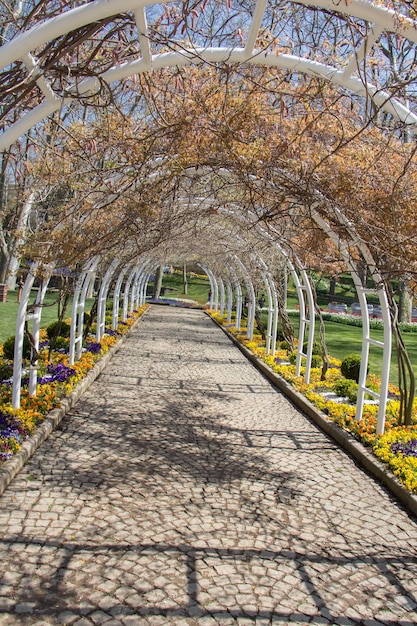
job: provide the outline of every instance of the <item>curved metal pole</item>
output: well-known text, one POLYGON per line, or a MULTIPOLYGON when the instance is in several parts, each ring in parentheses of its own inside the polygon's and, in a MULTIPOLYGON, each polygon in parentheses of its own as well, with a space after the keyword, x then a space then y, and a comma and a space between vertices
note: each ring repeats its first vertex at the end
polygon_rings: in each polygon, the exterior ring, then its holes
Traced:
POLYGON ((137 267, 131 287, 129 303, 129 313, 133 313, 135 309, 135 304, 138 298, 139 282, 144 268, 140 265, 137 267))
POLYGON ((147 287, 151 274, 151 272, 155 270, 158 264, 152 265, 151 266, 152 260, 148 260, 143 263, 137 284, 136 301, 136 307, 143 306, 146 301, 146 293, 147 287))
POLYGON ((218 287, 216 279, 214 275, 209 268, 202 264, 198 263, 196 264, 205 272, 209 279, 210 285, 211 294, 210 309, 217 311, 218 307, 218 287))
POLYGON ((108 291, 112 277, 116 270, 120 262, 116 259, 112 261, 112 262, 106 272, 101 283, 98 297, 97 312, 96 341, 100 342, 105 332, 106 303, 108 291))
POLYGON ((300 375, 300 370, 303 356, 306 359, 304 380, 308 385, 310 381, 311 365, 314 341, 315 319, 314 300, 310 282, 306 271, 303 268, 300 272, 302 282, 298 282, 299 297, 300 305, 300 328, 298 348, 297 352, 296 371, 296 376, 300 375), (303 348, 306 328, 308 328, 307 347, 307 351, 304 353, 303 348), (303 307, 301 310, 301 302, 303 307), (305 292, 306 300, 304 296, 305 292))
POLYGON ((114 289, 113 300, 112 325, 112 330, 117 330, 118 324, 119 310, 120 292, 123 281, 128 268, 126 267, 122 269, 119 275, 114 289))
POLYGON ((22 377, 22 364, 23 348, 25 324, 27 317, 27 309, 31 291, 35 278, 35 274, 39 264, 35 264, 29 271, 22 289, 21 299, 19 305, 17 314, 15 335, 13 368, 12 399, 12 406, 15 410, 20 408, 21 381, 22 377))
MULTIPOLYGON (((32 317, 32 335, 35 350, 38 351, 39 347, 39 341, 40 327, 42 312, 42 304, 44 300, 47 288, 52 272, 52 268, 47 268, 46 273, 39 288, 35 304, 35 310, 31 317, 32 317)), ((36 396, 37 382, 38 360, 29 367, 30 374, 29 375, 29 396, 36 396)), ((25 319, 29 319, 27 315, 25 319)))
POLYGON ((130 272, 126 281, 124 290, 123 295, 123 306, 122 321, 126 323, 128 312, 129 302, 129 298, 131 287, 132 282, 135 277, 137 269, 136 265, 130 272))
POLYGON ((227 323, 231 323, 232 312, 233 304, 233 290, 231 284, 229 280, 228 279, 226 284, 227 288, 227 323))
POLYGON ((272 299, 273 301, 272 295, 272 291, 268 275, 265 273, 263 273, 263 280, 267 291, 268 297, 268 312, 267 329, 265 347, 267 356, 271 353, 272 333, 272 324, 273 312, 272 299))
MULTIPOLYGON (((362 420, 365 397, 366 392, 379 400, 379 406, 376 430, 377 434, 383 434, 385 427, 385 419, 388 394, 389 376, 392 345, 392 331, 390 311, 387 295, 385 289, 370 290, 364 287, 356 269, 351 262, 347 244, 341 241, 339 237, 322 217, 313 210, 312 215, 315 220, 336 244, 350 270, 358 296, 361 307, 362 329, 362 344, 361 361, 358 385, 358 397, 356 407, 356 421, 362 420), (381 307, 384 330, 384 341, 380 342, 372 339, 370 335, 369 313, 367 304, 366 293, 377 291, 381 307), (370 344, 379 347, 383 350, 381 384, 379 394, 366 387, 366 380, 367 376, 370 344)), ((382 284, 381 278, 375 270, 375 264, 368 249, 362 243, 358 246, 364 257, 376 283, 382 284)), ((348 230, 349 234, 353 237, 352 233, 348 230)))
POLYGON ((250 276, 245 266, 241 260, 237 256, 233 255, 233 257, 243 272, 246 288, 249 293, 248 304, 247 336, 252 341, 254 330, 256 301, 254 287, 250 276))
POLYGON ((223 318, 224 315, 225 303, 225 290, 224 283, 221 277, 219 277, 220 293, 220 314, 223 318))
POLYGON ((155 272, 157 265, 155 265, 150 268, 144 275, 140 296, 140 306, 144 306, 146 304, 147 290, 149 282, 153 272, 155 272))
POLYGON ((86 296, 91 279, 95 273, 99 260, 98 255, 86 263, 77 282, 73 299, 71 324, 70 335, 70 346, 69 361, 70 365, 74 365, 75 359, 79 360, 81 358, 82 350, 83 330, 85 303, 86 296))
MULTIPOLYGON (((352 76, 358 62, 356 55, 344 72, 331 65, 289 54, 273 54, 256 49, 253 33, 248 37, 248 46, 233 49, 229 47, 184 49, 180 52, 163 52, 152 56, 139 17, 139 6, 147 6, 147 2, 139 0, 108 0, 104 2, 90 2, 49 19, 18 35, 0 48, 0 61, 2 68, 12 64, 17 60, 28 57, 31 52, 47 42, 87 24, 124 11, 136 10, 143 54, 142 58, 115 66, 102 73, 100 78, 88 78, 78 83, 75 95, 97 92, 101 82, 111 83, 139 73, 171 66, 181 66, 194 62, 197 56, 213 63, 225 61, 235 63, 247 63, 269 66, 321 76, 325 80, 372 99, 379 107, 408 124, 417 124, 417 118, 406 105, 395 99, 386 91, 380 90, 372 83, 364 84, 361 79, 352 76)), ((320 0, 320 7, 354 16, 374 24, 375 37, 384 30, 398 33, 417 43, 413 19, 385 8, 357 0, 350 0, 349 6, 344 5, 340 7, 330 0, 320 0)), ((0 138, 1 150, 5 150, 21 135, 47 116, 62 108, 65 103, 71 101, 71 97, 63 98, 55 92, 40 74, 37 82, 47 99, 9 127, 0 138)), ((257 23, 264 10, 263 3, 256 3, 257 23)), ((305 5, 315 5, 317 0, 302 0, 305 5)), ((38 71, 35 65, 34 74, 38 71)))
POLYGON ((146 293, 147 287, 151 273, 150 272, 150 261, 145 261, 142 267, 142 271, 139 277, 136 299, 136 308, 143 305, 146 300, 146 293))
POLYGON ((242 311, 242 291, 239 279, 231 263, 228 268, 233 280, 234 284, 234 288, 236 292, 236 311, 235 326, 236 330, 239 330, 241 325, 242 311))
MULTIPOLYGON (((286 261, 287 266, 293 278, 296 289, 299 302, 300 311, 299 332, 297 351, 296 368, 296 375, 299 376, 301 372, 302 358, 306 357, 304 380, 308 384, 310 380, 312 353, 314 341, 315 316, 314 305, 314 300, 308 276, 305 270, 301 269, 300 273, 303 280, 303 285, 300 281, 294 266, 287 254, 282 248, 277 241, 273 239, 271 233, 266 231, 261 227, 259 227, 260 232, 270 240, 286 261), (303 347, 306 328, 308 329, 307 352, 303 353, 303 347), (307 305, 304 296, 305 290, 307 297, 307 305)), ((273 355, 275 351, 278 325, 278 313, 275 322, 275 333, 274 348, 273 355)), ((275 231, 271 226, 270 228, 274 233, 275 231)))
POLYGON ((273 315, 272 338, 272 348, 271 353, 274 357, 276 352, 276 347, 278 336, 279 307, 277 290, 275 282, 272 277, 270 278, 273 294, 273 300, 274 304, 273 305, 274 311, 273 315))

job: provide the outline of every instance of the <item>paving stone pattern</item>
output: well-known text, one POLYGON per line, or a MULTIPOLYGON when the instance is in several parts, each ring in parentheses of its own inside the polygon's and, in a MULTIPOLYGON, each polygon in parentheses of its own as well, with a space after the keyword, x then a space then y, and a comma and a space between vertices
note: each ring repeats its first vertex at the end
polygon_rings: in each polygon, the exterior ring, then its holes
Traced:
POLYGON ((354 462, 274 389, 203 312, 153 306, 85 396, 13 481, 0 500, 1 548, 0 625, 139 625, 318 624, 411 625, 417 623, 417 523, 381 487, 359 469, 354 462))

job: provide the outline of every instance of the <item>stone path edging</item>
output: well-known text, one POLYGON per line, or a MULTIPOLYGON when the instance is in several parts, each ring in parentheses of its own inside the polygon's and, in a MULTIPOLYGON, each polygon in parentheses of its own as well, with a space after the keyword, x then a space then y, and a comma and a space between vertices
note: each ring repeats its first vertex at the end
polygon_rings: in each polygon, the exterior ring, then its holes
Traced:
POLYGON ((269 379, 271 383, 286 395, 299 409, 355 459, 358 464, 367 471, 392 493, 408 510, 417 517, 417 496, 408 491, 388 468, 381 462, 362 444, 356 440, 347 432, 342 429, 314 406, 310 401, 297 391, 287 381, 277 374, 264 362, 256 356, 247 348, 231 333, 227 329, 208 313, 206 313, 212 320, 231 340, 254 365, 260 371, 269 379))
POLYGON ((105 368, 113 356, 117 352, 136 326, 142 319, 148 309, 143 313, 119 340, 95 365, 86 375, 84 379, 80 382, 72 393, 61 401, 61 406, 52 410, 30 438, 23 442, 20 450, 10 459, 4 462, 0 467, 0 497, 10 483, 27 461, 58 426, 64 417, 74 406, 94 381, 105 368))

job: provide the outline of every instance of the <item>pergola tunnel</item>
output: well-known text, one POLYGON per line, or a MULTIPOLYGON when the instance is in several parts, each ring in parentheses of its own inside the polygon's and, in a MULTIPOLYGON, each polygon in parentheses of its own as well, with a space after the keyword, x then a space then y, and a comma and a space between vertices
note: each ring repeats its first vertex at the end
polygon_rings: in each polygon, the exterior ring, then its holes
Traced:
MULTIPOLYGON (((403 423, 411 423, 415 379, 400 336, 397 284, 411 301, 417 290, 416 131, 417 117, 417 22, 414 2, 382 3, 354 0, 341 4, 335 1, 217 0, 160 1, 142 0, 98 0, 87 2, 14 1, 0 4, 2 21, 1 72, 1 233, 0 280, 13 288, 22 265, 29 267, 18 310, 13 368, 12 408, 18 410, 21 400, 24 337, 30 327, 34 355, 38 353, 42 311, 49 281, 55 273, 75 276, 69 346, 70 366, 82 357, 87 296, 94 284, 97 292, 96 342, 105 335, 107 303, 112 301, 112 329, 146 301, 148 283, 161 265, 186 261, 199 265, 210 283, 211 309, 239 329, 247 309, 245 333, 252 340, 257 322, 257 293, 266 293, 265 350, 274 357, 285 307, 281 278, 290 275, 298 297, 299 313, 295 374, 309 384, 319 311, 312 277, 313 270, 333 276, 349 271, 360 303, 362 346, 355 420, 362 420, 367 396, 378 400, 377 435, 385 431, 393 339, 398 353, 403 423), (367 384, 370 347, 380 349, 382 375, 378 392, 367 384), (383 340, 372 338, 368 296, 378 299, 383 323, 383 340), (39 285, 36 303, 30 301, 35 280, 39 285)), ((39 366, 34 357, 29 368, 29 395, 36 396, 39 366)))
MULTIPOLYGON (((125 322, 128 314, 146 303, 147 286, 160 263, 156 260, 148 259, 138 262, 134 267, 123 267, 118 260, 100 267, 100 257, 95 257, 86 263, 76 282, 72 307, 70 341, 69 345, 70 365, 81 357, 87 296, 100 268, 101 278, 97 297, 96 339, 99 343, 105 332, 105 319, 110 285, 115 284, 112 296, 112 330, 116 329, 119 321, 120 298, 123 302, 121 320, 125 322)), ((249 339, 253 337, 257 304, 256 293, 266 291, 268 295, 268 310, 266 340, 266 354, 274 356, 278 338, 279 300, 277 284, 273 277, 274 267, 269 267, 262 257, 255 255, 253 260, 258 269, 262 281, 260 289, 243 261, 237 256, 225 258, 223 269, 217 264, 213 270, 204 260, 199 264, 209 280, 212 297, 210 305, 214 312, 219 311, 221 316, 225 315, 230 323, 235 308, 235 329, 241 328, 243 308, 243 293, 246 293, 247 321, 246 334, 249 339)), ((13 408, 19 409, 23 366, 23 348, 26 324, 32 322, 30 335, 34 342, 34 354, 39 352, 39 334, 43 301, 52 272, 53 267, 43 268, 42 281, 35 304, 30 306, 29 301, 32 288, 40 267, 34 265, 29 272, 23 288, 17 319, 13 379, 13 408)), ((313 291, 310 279, 305 269, 296 269, 276 243, 271 242, 283 257, 296 287, 300 312, 296 370, 296 376, 300 376, 303 366, 305 382, 309 382, 312 362, 315 326, 315 311, 313 291)), ((390 332, 385 332, 386 342, 380 345, 389 367, 378 394, 366 387, 366 373, 368 366, 368 350, 363 351, 361 363, 361 395, 358 399, 356 417, 359 421, 362 417, 365 393, 370 393, 379 398, 378 431, 383 434, 386 408, 391 340, 390 332)), ((357 291, 361 307, 365 347, 369 347, 369 314, 365 296, 366 290, 359 284, 357 291)), ((36 396, 37 380, 37 361, 32 361, 30 368, 29 393, 36 396)), ((386 329, 390 329, 390 317, 385 292, 381 289, 380 298, 386 329)))

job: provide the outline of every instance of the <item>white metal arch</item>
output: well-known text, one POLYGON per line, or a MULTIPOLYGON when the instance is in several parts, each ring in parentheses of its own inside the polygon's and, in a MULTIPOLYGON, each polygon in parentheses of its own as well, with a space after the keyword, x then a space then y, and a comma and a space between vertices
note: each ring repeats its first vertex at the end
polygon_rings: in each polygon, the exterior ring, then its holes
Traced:
MULTIPOLYGON (((23 347, 25 331, 25 323, 32 321, 32 326, 31 333, 34 344, 34 348, 37 352, 39 348, 39 335, 42 309, 42 305, 52 270, 51 266, 44 268, 44 274, 41 280, 33 311, 28 313, 28 308, 31 291, 39 269, 39 265, 36 262, 29 271, 23 287, 16 320, 16 326, 14 352, 12 386, 12 406, 14 410, 20 408, 22 369, 23 347)), ((38 371, 37 360, 29 365, 29 394, 33 396, 36 395, 37 378, 37 369, 38 371)))
POLYGON ((106 311, 107 295, 111 280, 120 262, 116 259, 114 259, 108 268, 101 282, 98 296, 97 311, 96 338, 97 342, 100 342, 104 335, 105 331, 105 321, 106 311))
MULTIPOLYGON (((361 280, 351 260, 348 250, 348 244, 341 240, 329 225, 317 212, 313 211, 313 216, 316 221, 338 246, 350 270, 354 282, 361 308, 362 330, 362 346, 360 372, 358 384, 359 388, 356 410, 356 418, 359 422, 362 418, 366 392, 379 400, 379 406, 376 433, 383 434, 385 427, 385 419, 388 391, 391 353, 392 347, 392 327, 388 299, 385 289, 381 287, 373 290, 366 289, 361 280), (380 342, 371 338, 370 333, 369 313, 367 305, 366 293, 377 293, 380 302, 383 322, 384 341, 380 342), (366 387, 366 382, 369 357, 369 349, 371 345, 381 348, 383 353, 380 392, 376 393, 372 390, 366 387)), ((357 245, 364 255, 376 284, 381 283, 380 277, 375 269, 375 265, 369 251, 364 243, 357 245)))
POLYGON ((101 82, 112 83, 137 74, 170 67, 205 61, 213 63, 249 63, 274 67, 318 76, 351 92, 369 97, 380 107, 391 114, 396 119, 408 124, 417 124, 417 116, 403 103, 375 85, 354 76, 361 62, 371 51, 382 31, 394 32, 417 44, 415 22, 406 16, 394 11, 363 0, 352 0, 348 3, 339 3, 335 0, 304 0, 298 3, 355 17, 367 21, 371 26, 370 32, 354 51, 346 67, 341 68, 290 54, 272 54, 255 47, 268 0, 256 0, 244 47, 225 48, 193 47, 176 52, 152 54, 145 7, 158 4, 165 5, 169 0, 162 0, 158 3, 153 0, 96 0, 62 13, 18 35, 0 48, 0 66, 4 68, 18 60, 23 60, 28 69, 28 74, 38 76, 37 84, 46 99, 5 130, 0 138, 0 150, 5 150, 22 135, 39 122, 60 109, 66 102, 88 93, 97 91, 101 82), (90 78, 74 84, 74 95, 63 99, 46 80, 31 53, 47 42, 90 23, 126 11, 134 12, 141 49, 141 56, 136 60, 117 65, 101 74, 100 79, 90 78))
MULTIPOLYGON (((279 235, 270 224, 270 232, 266 231, 260 224, 256 216, 250 212, 245 216, 230 209, 223 208, 221 211, 247 224, 251 224, 248 216, 253 217, 253 223, 255 227, 279 252, 285 260, 288 268, 292 276, 295 285, 300 306, 300 318, 296 365, 296 375, 300 377, 303 360, 305 358, 305 366, 304 379, 307 385, 310 381, 311 365, 314 341, 315 323, 315 319, 314 298, 309 278, 307 273, 295 257, 294 261, 299 266, 296 268, 285 250, 279 242, 279 235), (305 353, 303 349, 305 340, 306 329, 307 331, 307 349, 305 353), (276 239, 273 238, 271 232, 277 235, 276 239)), ((278 328, 278 309, 276 305, 276 312, 274 322, 274 332, 273 355, 275 354, 275 350, 278 328)))
POLYGON ((112 325, 112 330, 116 330, 118 325, 119 311, 120 293, 122 286, 124 278, 129 268, 123 267, 120 272, 114 288, 113 297, 112 325))
POLYGON ((70 343, 69 362, 72 366, 77 358, 78 361, 81 358, 82 350, 83 330, 85 303, 88 290, 91 280, 94 275, 100 258, 97 256, 89 260, 82 269, 80 276, 77 282, 73 298, 70 334, 70 343))

